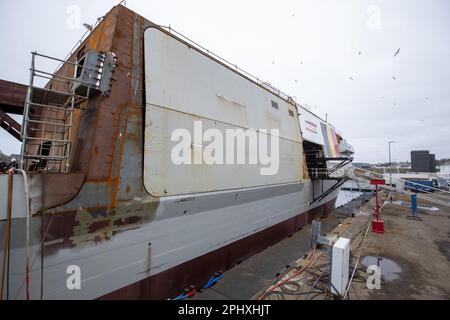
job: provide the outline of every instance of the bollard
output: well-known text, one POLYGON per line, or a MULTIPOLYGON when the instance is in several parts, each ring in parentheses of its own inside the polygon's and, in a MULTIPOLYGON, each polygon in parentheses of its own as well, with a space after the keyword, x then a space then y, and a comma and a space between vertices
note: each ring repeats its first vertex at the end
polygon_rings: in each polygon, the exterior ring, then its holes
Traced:
POLYGON ((416 216, 417 214, 417 195, 416 193, 412 193, 411 196, 411 209, 412 215, 416 216))
POLYGON ((419 215, 417 201, 417 195, 416 193, 412 193, 411 196, 411 205, 410 214, 408 214, 407 218, 417 220, 422 220, 419 215))

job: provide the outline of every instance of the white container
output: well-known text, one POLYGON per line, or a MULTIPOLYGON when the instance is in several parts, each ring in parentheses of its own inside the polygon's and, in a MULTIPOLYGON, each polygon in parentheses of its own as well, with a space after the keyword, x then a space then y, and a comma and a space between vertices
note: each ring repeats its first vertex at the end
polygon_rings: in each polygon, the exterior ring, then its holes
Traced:
POLYGON ((349 279, 349 268, 350 246, 350 239, 340 237, 333 246, 332 251, 331 276, 331 292, 338 295, 343 296, 347 287, 349 279))

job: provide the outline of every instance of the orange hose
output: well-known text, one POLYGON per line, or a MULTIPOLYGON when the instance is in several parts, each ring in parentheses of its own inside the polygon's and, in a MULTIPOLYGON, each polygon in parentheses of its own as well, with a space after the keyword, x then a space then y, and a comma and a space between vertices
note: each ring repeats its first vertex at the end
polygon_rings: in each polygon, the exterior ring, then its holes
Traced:
POLYGON ((298 275, 302 272, 308 267, 309 267, 311 263, 314 259, 316 248, 314 248, 310 259, 309 260, 308 264, 304 266, 298 271, 293 274, 284 280, 281 281, 277 283, 264 292, 261 296, 259 296, 257 300, 262 300, 266 295, 271 293, 272 292, 277 288, 291 279, 298 275))

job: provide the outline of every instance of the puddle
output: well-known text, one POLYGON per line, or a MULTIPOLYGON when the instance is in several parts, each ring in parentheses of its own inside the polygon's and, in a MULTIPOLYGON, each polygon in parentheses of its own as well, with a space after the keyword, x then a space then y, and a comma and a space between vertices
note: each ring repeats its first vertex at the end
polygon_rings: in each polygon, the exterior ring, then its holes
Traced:
POLYGON ((422 209, 424 209, 430 211, 435 211, 433 212, 438 211, 440 210, 440 209, 436 207, 424 207, 420 206, 417 208, 422 209))
POLYGON ((366 267, 373 265, 379 265, 381 270, 381 275, 384 280, 388 281, 392 281, 401 278, 399 274, 402 270, 398 264, 393 261, 389 259, 384 257, 367 256, 361 259, 361 263, 366 267))

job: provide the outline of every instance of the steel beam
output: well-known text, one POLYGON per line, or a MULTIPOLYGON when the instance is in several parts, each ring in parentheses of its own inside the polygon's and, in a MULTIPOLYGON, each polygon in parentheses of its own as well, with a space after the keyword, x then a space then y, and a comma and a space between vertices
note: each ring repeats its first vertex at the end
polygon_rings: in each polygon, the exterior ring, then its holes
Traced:
POLYGON ((23 113, 24 106, 27 90, 27 86, 22 84, 12 82, 0 79, 0 109, 8 113, 18 114, 22 115, 23 113))
POLYGON ((21 134, 21 125, 18 123, 4 111, 0 109, 0 126, 17 139, 17 140, 22 141, 21 134))

